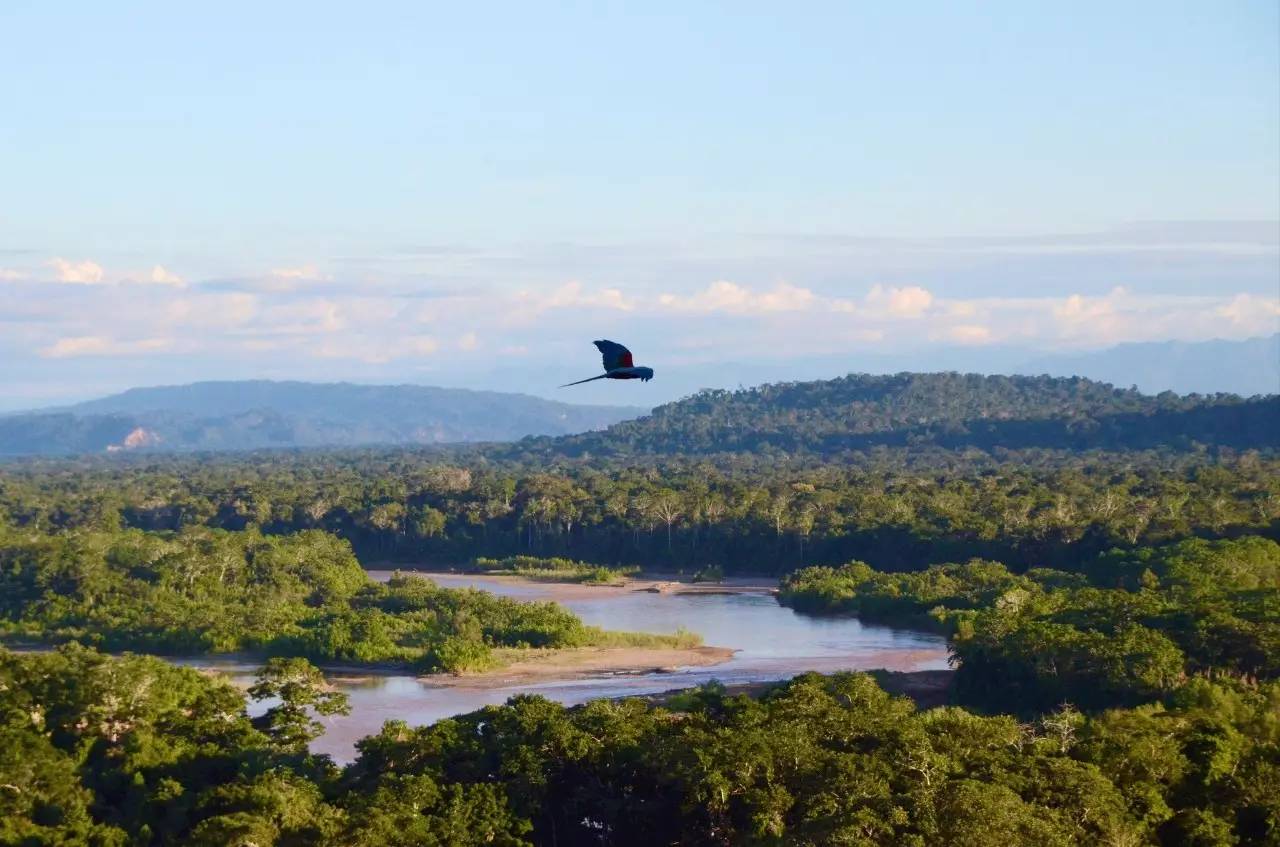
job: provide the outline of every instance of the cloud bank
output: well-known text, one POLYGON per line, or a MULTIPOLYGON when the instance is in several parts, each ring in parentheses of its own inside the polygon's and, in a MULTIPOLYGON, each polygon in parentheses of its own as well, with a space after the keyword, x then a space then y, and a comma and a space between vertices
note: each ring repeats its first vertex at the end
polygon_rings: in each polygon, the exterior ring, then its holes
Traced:
MULTIPOLYGON (((1170 237, 1141 230, 1110 239, 1063 239, 1050 251, 1042 239, 893 243, 788 239, 780 253, 767 238, 755 240, 727 258, 698 250, 546 246, 506 251, 445 251, 325 260, 306 256, 208 271, 166 258, 12 254, 0 270, 0 353, 10 365, 9 384, 37 366, 49 381, 76 384, 89 362, 119 363, 119 380, 177 382, 219 374, 432 382, 470 371, 494 374, 490 387, 523 388, 500 382, 508 363, 536 372, 574 373, 597 364, 589 341, 606 336, 628 343, 650 365, 785 360, 801 356, 897 353, 925 348, 1015 348, 1042 351, 1089 350, 1134 341, 1237 339, 1280 332, 1280 250, 1261 228, 1233 241, 1228 230, 1210 232, 1178 255, 1170 237), (1213 249, 1215 282, 1200 279, 1206 244, 1213 249), (1081 255, 1110 256, 1102 266, 1079 265, 1081 255), (125 379, 142 366, 151 377, 125 379), (1141 257, 1160 255, 1154 266, 1141 257)), ((103 393, 113 386, 80 388, 84 394, 103 393)))

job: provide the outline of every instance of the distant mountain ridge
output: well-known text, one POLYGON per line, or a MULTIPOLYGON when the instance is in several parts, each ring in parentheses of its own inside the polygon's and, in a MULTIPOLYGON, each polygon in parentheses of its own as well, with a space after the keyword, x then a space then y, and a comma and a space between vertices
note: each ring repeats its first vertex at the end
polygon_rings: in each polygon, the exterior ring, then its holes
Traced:
POLYGON ((158 449, 183 451, 397 444, 401 445, 514 440, 532 435, 559 435, 601 428, 644 412, 642 408, 572 405, 526 395, 409 385, 367 385, 351 384, 260 381, 199 382, 190 385, 141 388, 71 406, 0 417, 0 455, 58 455, 158 449))
MULTIPOLYGON (((757 348, 723 349, 716 358, 697 357, 695 361, 658 361, 658 377, 646 387, 645 394, 655 398, 650 405, 673 402, 706 389, 732 390, 772 383, 829 380, 854 372, 881 375, 949 371, 995 375, 1023 375, 1078 376, 1126 388, 1132 386, 1149 395, 1169 390, 1182 394, 1234 393, 1243 396, 1280 393, 1280 334, 1235 340, 1131 342, 1094 350, 1055 351, 1008 344, 955 346, 916 339, 906 350, 874 349, 791 356, 786 350, 757 348)), ((547 364, 526 360, 474 375, 479 382, 516 379, 531 380, 547 364)), ((587 387, 589 397, 610 397, 615 386, 587 387)), ((564 377, 576 378, 571 370, 564 377)))
POLYGON ((659 407, 644 418, 639 408, 571 405, 525 395, 406 385, 392 386, 259 381, 206 383, 137 389, 64 408, 0 417, 0 455, 57 455, 150 450, 194 451, 520 441, 497 449, 498 454, 611 457, 745 453, 827 457, 879 448, 1118 450, 1141 449, 1280 449, 1280 396, 1148 394, 1080 377, 1020 376, 909 372, 882 376, 854 374, 831 380, 775 383, 737 391, 707 390, 659 407))
POLYGON ((1005 449, 1118 450, 1161 448, 1192 451, 1207 446, 1240 449, 1280 449, 1280 398, 1274 395, 1246 399, 1235 395, 1185 396, 1166 391, 1156 396, 1079 377, 1007 376, 949 373, 903 373, 885 376, 854 374, 831 380, 773 384, 735 391, 709 390, 656 408, 651 415, 613 425, 604 431, 544 439, 528 439, 512 449, 570 456, 603 456, 748 453, 826 456, 885 447, 1001 450, 1005 449))
POLYGON ((1175 341, 1128 343, 1098 351, 1084 353, 1047 355, 1034 358, 1015 368, 1018 373, 1064 376, 1078 375, 1122 386, 1136 385, 1140 390, 1151 392, 1170 390, 1183 394, 1228 392, 1245 396, 1280 393, 1280 334, 1237 341, 1219 340, 1196 342, 1175 341))

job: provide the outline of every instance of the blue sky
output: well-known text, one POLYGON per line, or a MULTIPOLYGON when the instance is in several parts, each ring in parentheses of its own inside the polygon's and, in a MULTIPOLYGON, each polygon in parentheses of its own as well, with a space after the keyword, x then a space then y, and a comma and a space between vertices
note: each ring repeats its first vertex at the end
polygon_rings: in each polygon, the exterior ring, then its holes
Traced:
MULTIPOLYGON (((990 345, 1059 350, 1165 338, 1244 337, 1277 330, 1280 314, 1280 6, 1269 1, 1212 3, 684 4, 112 4, 8 2, 0 11, 0 385, 9 408, 92 395, 134 384, 237 375, 479 384, 528 390, 595 367, 588 341, 607 332, 633 344, 640 360, 687 367, 746 357, 764 359, 990 345)), ((590 386, 583 399, 605 399, 613 387, 590 386)))

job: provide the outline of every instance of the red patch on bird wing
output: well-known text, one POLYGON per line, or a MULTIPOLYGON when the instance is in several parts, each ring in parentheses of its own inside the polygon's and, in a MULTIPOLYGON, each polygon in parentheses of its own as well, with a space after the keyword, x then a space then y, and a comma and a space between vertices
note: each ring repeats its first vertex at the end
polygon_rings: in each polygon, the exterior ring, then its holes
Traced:
POLYGON ((619 358, 619 367, 634 367, 632 355, 630 352, 623 352, 619 358))

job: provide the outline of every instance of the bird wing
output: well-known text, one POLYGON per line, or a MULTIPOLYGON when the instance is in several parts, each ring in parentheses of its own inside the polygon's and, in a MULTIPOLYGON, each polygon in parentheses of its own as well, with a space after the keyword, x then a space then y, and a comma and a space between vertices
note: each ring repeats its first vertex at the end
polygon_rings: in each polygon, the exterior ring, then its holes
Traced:
POLYGON ((603 366, 606 371, 611 371, 621 367, 634 367, 632 354, 625 346, 609 340, 595 340, 594 344, 601 352, 603 360, 603 366))

